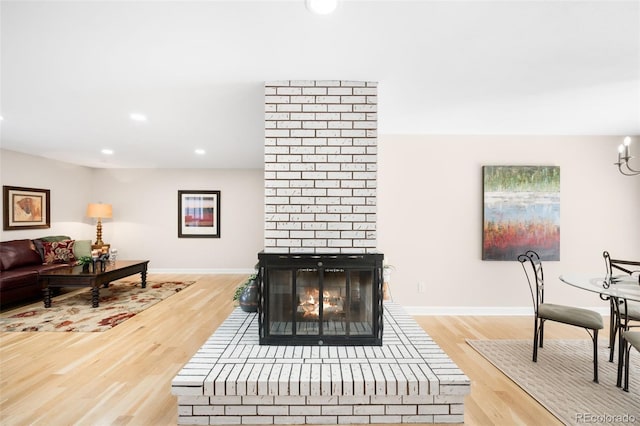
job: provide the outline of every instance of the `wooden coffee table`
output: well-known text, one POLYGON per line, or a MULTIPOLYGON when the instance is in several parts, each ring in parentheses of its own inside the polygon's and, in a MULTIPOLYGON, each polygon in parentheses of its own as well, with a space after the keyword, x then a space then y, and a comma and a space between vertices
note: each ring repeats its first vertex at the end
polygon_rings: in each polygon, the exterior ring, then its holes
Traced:
POLYGON ((124 260, 113 263, 107 263, 104 271, 93 272, 90 268, 88 272, 81 266, 66 267, 40 273, 39 277, 42 287, 44 295, 44 307, 48 309, 51 305, 51 288, 70 287, 91 287, 92 297, 92 307, 95 308, 99 306, 99 290, 101 286, 107 287, 109 283, 115 280, 139 273, 141 274, 141 284, 142 288, 146 288, 146 280, 148 260, 124 260))

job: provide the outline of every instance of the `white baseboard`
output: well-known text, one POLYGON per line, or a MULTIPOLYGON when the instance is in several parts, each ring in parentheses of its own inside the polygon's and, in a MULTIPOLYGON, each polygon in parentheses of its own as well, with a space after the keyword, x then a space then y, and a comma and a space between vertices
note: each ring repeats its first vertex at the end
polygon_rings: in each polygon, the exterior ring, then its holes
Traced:
MULTIPOLYGON (((410 315, 417 316, 428 315, 451 316, 533 316, 533 307, 483 307, 455 306, 451 307, 439 306, 405 306, 403 307, 410 315)), ((597 306, 599 307, 584 307, 590 309, 607 316, 609 315, 609 307, 597 306)))
POLYGON ((255 269, 251 268, 225 269, 193 269, 153 268, 149 268, 147 273, 158 274, 200 274, 198 275, 207 274, 251 274, 255 273, 255 269))

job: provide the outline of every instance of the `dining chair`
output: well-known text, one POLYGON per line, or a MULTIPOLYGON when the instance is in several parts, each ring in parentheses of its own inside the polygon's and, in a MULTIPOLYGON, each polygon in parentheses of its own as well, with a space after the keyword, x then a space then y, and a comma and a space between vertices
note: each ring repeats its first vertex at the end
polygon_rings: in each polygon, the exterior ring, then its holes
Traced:
POLYGON ((633 347, 640 352, 640 331, 630 331, 628 330, 623 332, 623 335, 628 344, 626 351, 625 358, 624 382, 623 389, 624 391, 628 391, 629 387, 629 379, 630 359, 630 355, 631 347, 633 347))
POLYGON ((545 303, 544 298, 544 277, 541 259, 535 251, 530 250, 516 257, 523 267, 530 289, 534 308, 534 329, 533 352, 533 362, 537 362, 538 346, 543 349, 544 324, 547 320, 584 328, 589 334, 593 342, 594 374, 593 382, 598 382, 598 364, 597 349, 598 331, 604 328, 602 316, 597 312, 587 309, 564 305, 545 303))
MULTIPOLYGON (((614 300, 610 298, 609 349, 610 347, 609 361, 613 362, 614 356, 616 337, 620 329, 627 329, 632 326, 631 321, 640 322, 640 304, 633 302, 627 302, 626 304, 622 301, 616 306, 614 300), (616 314, 618 309, 619 315, 616 314)), ((640 267, 640 261, 636 261, 616 259, 612 259, 608 251, 604 251, 603 256, 605 260, 606 272, 607 279, 614 277, 614 272, 622 272, 629 275, 638 274, 640 280, 640 270, 632 270, 631 267, 636 266, 640 267)), ((640 326, 639 324, 634 326, 640 326)))

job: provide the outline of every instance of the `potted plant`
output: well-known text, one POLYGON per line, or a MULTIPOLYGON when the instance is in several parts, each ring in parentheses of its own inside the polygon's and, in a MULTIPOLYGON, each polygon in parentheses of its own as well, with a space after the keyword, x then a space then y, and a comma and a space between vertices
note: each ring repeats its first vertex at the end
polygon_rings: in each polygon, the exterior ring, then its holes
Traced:
POLYGON ((247 279, 247 280, 237 287, 234 294, 233 300, 237 302, 243 311, 248 312, 256 312, 258 305, 258 274, 253 272, 247 279))
POLYGON ((83 269, 83 272, 88 272, 89 270, 89 265, 92 264, 92 257, 88 256, 83 256, 79 258, 77 262, 78 265, 82 265, 83 269))

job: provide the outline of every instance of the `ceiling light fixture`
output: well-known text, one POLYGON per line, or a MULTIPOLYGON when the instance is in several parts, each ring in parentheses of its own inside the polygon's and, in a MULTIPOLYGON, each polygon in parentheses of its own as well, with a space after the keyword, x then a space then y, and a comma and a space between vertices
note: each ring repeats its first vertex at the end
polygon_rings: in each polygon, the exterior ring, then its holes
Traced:
POLYGON ((629 164, 629 160, 635 157, 630 155, 630 149, 631 139, 628 135, 627 137, 625 137, 623 142, 618 148, 618 162, 613 163, 618 166, 619 170, 623 175, 630 176, 640 175, 640 170, 633 169, 629 164))
POLYGON ((199 155, 203 155, 207 152, 203 149, 195 149, 195 154, 199 155))
POLYGON ((308 10, 316 14, 322 15, 326 15, 331 13, 335 11, 337 7, 338 1, 336 0, 305 0, 306 6, 308 10))
POLYGON ((102 148, 101 153, 107 155, 111 155, 115 152, 111 149, 103 149, 102 148))
POLYGON ((131 113, 129 116, 131 120, 136 121, 142 122, 147 121, 147 119, 146 115, 138 113, 131 113))

